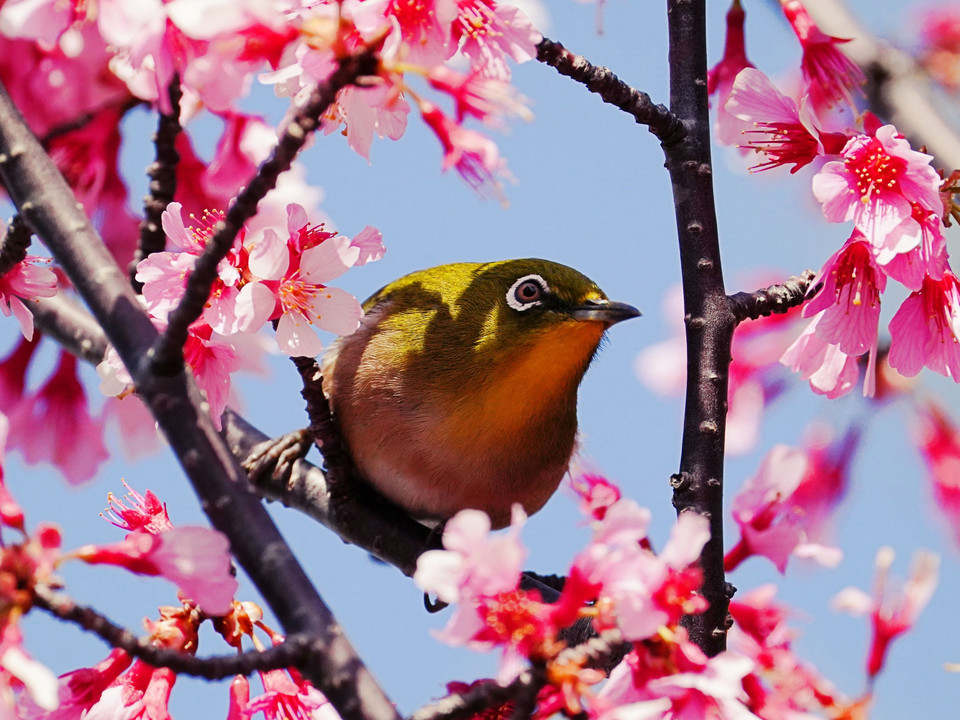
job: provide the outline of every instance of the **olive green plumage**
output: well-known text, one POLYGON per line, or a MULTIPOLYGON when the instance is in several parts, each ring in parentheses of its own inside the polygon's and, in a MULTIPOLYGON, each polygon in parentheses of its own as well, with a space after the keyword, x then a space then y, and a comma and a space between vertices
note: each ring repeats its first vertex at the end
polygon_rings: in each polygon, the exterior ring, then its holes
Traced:
POLYGON ((495 528, 509 523, 511 504, 520 503, 529 514, 540 509, 556 488, 567 469, 576 441, 576 391, 606 329, 614 323, 640 314, 632 306, 610 302, 596 284, 574 269, 545 260, 526 259, 487 263, 458 263, 412 273, 382 288, 364 303, 365 315, 357 332, 338 340, 322 359, 324 386, 348 448, 362 476, 378 490, 418 518, 442 521, 466 507, 487 511, 495 528))

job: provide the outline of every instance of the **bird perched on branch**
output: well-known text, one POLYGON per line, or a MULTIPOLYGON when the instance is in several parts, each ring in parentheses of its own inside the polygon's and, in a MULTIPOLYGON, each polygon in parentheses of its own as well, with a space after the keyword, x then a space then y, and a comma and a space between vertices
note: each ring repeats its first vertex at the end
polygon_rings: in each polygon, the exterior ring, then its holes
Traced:
POLYGON ((575 449, 577 388, 608 327, 641 314, 632 305, 610 301, 595 283, 574 269, 538 258, 497 262, 449 264, 413 273, 382 288, 364 303, 365 315, 357 332, 339 339, 322 358, 323 386, 349 452, 360 474, 371 486, 419 519, 445 520, 466 507, 486 511, 495 528, 509 524, 512 504, 520 503, 529 514, 538 511, 558 487, 575 449))

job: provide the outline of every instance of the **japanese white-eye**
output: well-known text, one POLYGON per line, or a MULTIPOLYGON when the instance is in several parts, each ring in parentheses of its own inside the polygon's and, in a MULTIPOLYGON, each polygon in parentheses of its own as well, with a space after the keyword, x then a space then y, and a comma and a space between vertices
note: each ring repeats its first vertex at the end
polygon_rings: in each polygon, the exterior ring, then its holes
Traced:
POLYGON ((485 511, 496 528, 509 524, 512 504, 520 503, 528 514, 540 509, 560 484, 575 449, 577 429, 577 388, 608 327, 641 314, 633 306, 610 301, 595 283, 573 268, 541 259, 520 259, 497 262, 449 264, 413 273, 382 288, 364 303, 365 315, 357 332, 338 340, 322 359, 323 385, 347 447, 362 477, 381 493, 419 519, 443 520, 468 507, 485 511))

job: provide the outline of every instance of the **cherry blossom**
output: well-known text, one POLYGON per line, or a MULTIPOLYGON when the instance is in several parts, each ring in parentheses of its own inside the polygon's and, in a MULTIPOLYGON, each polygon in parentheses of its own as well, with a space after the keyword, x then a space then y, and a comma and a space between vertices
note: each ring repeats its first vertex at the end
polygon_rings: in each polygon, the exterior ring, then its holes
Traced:
POLYGON ((104 546, 86 545, 71 554, 91 564, 112 564, 121 566, 139 574, 163 576, 177 584, 186 595, 210 615, 224 615, 230 608, 238 586, 232 572, 228 541, 221 533, 208 528, 192 526, 173 527, 165 506, 154 493, 147 491, 143 496, 128 487, 127 501, 108 494, 109 509, 105 515, 110 523, 129 531, 123 542, 104 546))
POLYGON ((488 77, 509 80, 511 73, 505 60, 509 57, 520 64, 536 57, 536 45, 543 38, 519 8, 492 0, 457 0, 458 15, 453 24, 453 40, 459 43, 460 51, 471 61, 471 65, 488 77))
MULTIPOLYGON (((781 356, 780 363, 799 373, 801 378, 809 381, 811 389, 816 393, 832 399, 845 395, 854 388, 859 378, 858 358, 843 353, 838 345, 830 343, 822 338, 817 332, 817 327, 823 316, 823 311, 812 319, 809 325, 781 356)), ((869 370, 875 367, 876 348, 870 350, 864 392, 865 396, 872 396, 876 373, 869 370)))
POLYGON ((464 75, 441 64, 430 69, 428 77, 430 85, 434 88, 450 95, 455 101, 457 123, 461 123, 468 116, 478 119, 495 128, 503 123, 500 119, 511 114, 526 120, 532 119, 532 114, 513 88, 506 81, 485 77, 476 70, 464 75))
POLYGON ((923 366, 960 382, 960 283, 952 272, 946 271, 939 281, 927 276, 923 281, 921 288, 905 299, 889 324, 891 338, 890 351, 888 358, 890 365, 903 375, 911 377, 917 374, 923 366))
POLYGON ((348 237, 325 231, 322 226, 309 225, 303 207, 291 204, 288 208, 287 237, 283 238, 273 229, 266 229, 251 250, 248 267, 257 280, 245 285, 240 294, 238 306, 244 329, 255 329, 268 320, 277 320, 277 342, 282 352, 292 356, 312 356, 321 353, 323 346, 313 327, 343 335, 356 331, 363 310, 355 297, 345 291, 326 285, 357 263, 362 253, 369 259, 379 251, 373 236, 374 230, 366 230, 359 243, 355 244, 348 237))
MULTIPOLYGON (((143 284, 143 295, 147 308, 155 317, 164 320, 180 301, 189 275, 213 234, 215 225, 221 217, 216 213, 209 213, 202 218, 200 226, 185 226, 181 214, 182 205, 174 202, 169 204, 162 214, 162 226, 173 250, 151 254, 137 265, 136 279, 143 284)), ((218 275, 204 309, 203 318, 212 330, 221 333, 232 333, 240 330, 236 306, 246 253, 243 243, 245 234, 241 231, 229 255, 218 263, 218 275)))
POLYGON ((709 659, 681 633, 673 643, 660 642, 668 648, 657 648, 648 654, 647 647, 636 646, 619 665, 612 670, 609 679, 597 696, 595 704, 600 720, 632 720, 649 718, 659 720, 706 718, 736 718, 740 720, 759 720, 745 707, 746 694, 743 688, 743 678, 753 669, 753 663, 747 658, 727 651, 709 659))
POLYGON ((828 536, 827 524, 834 508, 845 494, 850 464, 859 440, 858 432, 851 432, 835 441, 824 435, 812 439, 806 447, 800 449, 777 444, 765 457, 757 473, 748 479, 733 501, 732 514, 741 531, 741 539, 725 556, 725 567, 729 572, 751 555, 764 555, 784 574, 790 555, 813 559, 826 566, 835 566, 841 558, 841 551, 826 544, 828 536))
MULTIPOLYGON (((750 168, 757 171, 792 164, 790 172, 794 173, 820 157, 840 153, 849 139, 845 133, 823 131, 805 95, 798 104, 791 98, 782 94, 761 71, 748 67, 742 70, 733 82, 724 107, 728 114, 747 124, 741 131, 740 146, 753 150, 767 159, 750 168)), ((731 144, 739 138, 730 138, 731 144)))
POLYGON ((909 579, 899 592, 889 589, 889 571, 895 558, 893 548, 885 547, 879 550, 876 557, 876 575, 873 598, 856 587, 848 587, 836 595, 831 603, 834 608, 856 615, 870 614, 873 633, 866 667, 868 678, 873 679, 883 668, 890 645, 896 638, 911 629, 930 600, 937 585, 939 558, 934 554, 927 551, 919 551, 915 554, 909 579))
POLYGON ((58 679, 58 708, 52 712, 39 706, 28 697, 22 697, 19 708, 25 720, 67 720, 83 716, 98 702, 102 694, 130 665, 133 659, 123 650, 115 649, 105 659, 89 668, 83 668, 61 675, 58 679))
POLYGON ((850 139, 842 151, 842 160, 827 162, 813 179, 813 193, 822 205, 825 218, 831 222, 853 221, 858 229, 878 248, 885 247, 894 253, 908 252, 921 242, 921 229, 913 214, 913 203, 919 203, 939 216, 942 212, 942 202, 939 194, 940 178, 930 164, 931 156, 911 149, 908 141, 891 125, 884 125, 850 139))
POLYGON ((692 512, 681 514, 661 555, 655 555, 644 544, 650 513, 630 500, 623 499, 608 508, 602 521, 596 525, 593 541, 574 561, 573 568, 587 582, 599 587, 599 596, 615 608, 618 624, 626 639, 638 640, 654 636, 662 627, 676 624, 682 614, 702 612, 706 606, 703 598, 695 594, 701 582, 699 570, 689 567, 698 557, 709 536, 707 519, 692 512))
POLYGON ((801 43, 803 51, 801 67, 808 90, 816 103, 828 106, 841 102, 852 105, 851 90, 856 89, 866 81, 863 74, 854 62, 841 52, 837 46, 849 40, 826 35, 816 25, 799 0, 781 0, 782 9, 801 43))
POLYGON ((803 316, 808 318, 823 312, 816 326, 816 333, 828 343, 838 346, 840 351, 849 356, 860 355, 876 347, 880 309, 880 295, 886 287, 886 277, 878 266, 869 243, 863 235, 855 231, 845 245, 827 260, 813 285, 822 282, 824 286, 815 297, 806 303, 803 309, 803 316))
POLYGON ((742 118, 738 118, 728 106, 728 100, 735 85, 735 80, 743 69, 755 67, 746 56, 744 27, 746 15, 739 0, 733 0, 726 16, 726 31, 723 57, 715 66, 708 71, 708 93, 715 96, 716 117, 714 125, 716 142, 726 145, 733 145, 737 143, 742 132, 749 128, 742 118))
POLYGON ((917 407, 917 445, 926 464, 932 485, 936 509, 946 517, 955 541, 960 543, 960 432, 953 421, 943 408, 929 400, 917 407))
POLYGON ((43 433, 16 433, 15 447, 22 451, 25 461, 30 464, 46 461, 57 467, 68 482, 75 484, 90 480, 109 455, 103 442, 102 418, 91 415, 87 396, 77 375, 77 358, 66 351, 60 353, 57 368, 44 385, 26 398, 19 417, 27 426, 45 428, 43 433))
POLYGON ((482 598, 493 598, 516 590, 526 553, 518 537, 526 517, 519 505, 514 505, 509 531, 491 536, 490 518, 479 510, 462 510, 446 523, 443 535, 444 550, 429 550, 418 558, 414 581, 425 592, 436 594, 440 601, 459 604, 441 636, 444 641, 453 644, 468 644, 488 648, 492 646, 491 641, 476 641, 476 636, 484 629, 484 619, 475 602, 482 598))
POLYGON ((428 102, 422 102, 421 109, 424 121, 435 133, 440 141, 444 151, 442 170, 446 171, 453 167, 473 189, 484 195, 498 195, 500 185, 496 177, 511 177, 495 143, 480 133, 462 127, 443 114, 437 107, 428 102))
MULTIPOLYGON (((55 274, 45 265, 49 259, 28 255, 25 259, 18 263, 0 278, 0 310, 6 318, 14 315, 26 340, 32 340, 34 327, 33 316, 25 304, 38 298, 55 296, 57 292, 57 280, 55 274)), ((7 234, 6 224, 0 219, 0 243, 7 234)))
POLYGON ((622 496, 620 489, 600 474, 585 471, 578 467, 571 467, 569 478, 569 486, 580 499, 580 509, 582 513, 593 520, 602 521, 610 507, 620 500, 622 496))

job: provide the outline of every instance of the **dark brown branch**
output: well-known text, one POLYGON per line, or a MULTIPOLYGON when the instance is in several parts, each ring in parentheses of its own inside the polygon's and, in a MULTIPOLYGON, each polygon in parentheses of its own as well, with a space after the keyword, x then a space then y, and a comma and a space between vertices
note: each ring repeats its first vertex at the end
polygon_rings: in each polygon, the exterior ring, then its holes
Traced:
POLYGON ((7 226, 0 250, 0 276, 3 276, 26 258, 28 249, 31 243, 32 232, 20 215, 15 215, 7 226))
POLYGON ((806 270, 798 276, 792 276, 783 282, 752 293, 742 292, 729 296, 730 307, 738 324, 747 319, 753 320, 775 314, 783 314, 804 302, 816 273, 811 270, 806 270))
POLYGON ((604 102, 614 105, 634 117, 637 123, 644 125, 665 145, 671 145, 682 139, 687 131, 680 119, 661 104, 655 105, 646 93, 636 90, 620 80, 609 68, 591 65, 583 56, 575 55, 560 44, 544 37, 537 46, 537 60, 555 68, 561 74, 586 86, 590 91, 600 95, 604 102))
POLYGON ((106 335, 93 316, 77 303, 61 294, 48 298, 41 298, 27 305, 34 317, 35 325, 43 334, 50 337, 60 344, 63 349, 94 365, 102 361, 107 348, 106 335))
POLYGON ((239 674, 248 676, 254 672, 290 667, 301 663, 309 646, 302 636, 292 636, 280 644, 263 651, 252 651, 231 655, 208 657, 199 657, 172 649, 155 646, 149 638, 140 638, 128 630, 112 622, 91 608, 78 605, 66 596, 38 586, 35 590, 34 605, 48 612, 64 622, 68 622, 97 635, 112 647, 121 649, 155 667, 169 668, 175 672, 211 680, 218 680, 239 674))
POLYGON ((179 305, 171 312, 167 329, 161 336, 154 349, 152 362, 157 372, 162 375, 174 372, 182 363, 182 349, 187 337, 188 328, 202 313, 217 275, 217 265, 229 252, 243 224, 256 214, 258 202, 274 187, 280 174, 289 169, 294 159, 317 127, 321 116, 335 100, 338 92, 361 78, 375 73, 379 60, 374 50, 368 49, 340 60, 338 68, 327 81, 317 86, 287 125, 271 155, 260 167, 256 175, 240 193, 221 221, 216 224, 213 236, 197 261, 179 305))
POLYGON ((180 103, 182 92, 179 77, 175 75, 168 90, 172 114, 159 113, 157 130, 154 136, 155 160, 147 169, 147 175, 149 179, 148 192, 144 199, 144 219, 140 225, 139 243, 129 269, 131 279, 137 292, 142 291, 142 284, 135 280, 137 264, 151 254, 165 250, 166 238, 161 224, 163 212, 169 203, 173 201, 177 186, 177 168, 180 158, 175 146, 176 140, 182 129, 179 121, 180 103))
POLYGON ((725 649, 728 591, 723 568, 723 474, 726 409, 730 352, 735 320, 724 289, 712 180, 707 87, 705 0, 668 0, 669 52, 671 111, 688 126, 690 133, 675 145, 663 145, 672 184, 680 250, 687 344, 687 376, 684 425, 679 473, 675 477, 673 502, 678 512, 695 512, 709 519, 710 536, 699 561, 705 577, 701 591, 710 604, 706 613, 683 619, 692 639, 711 657, 725 649))
POLYGON ((245 474, 234 460, 207 415, 203 397, 182 366, 162 376, 154 375, 148 355, 158 335, 129 285, 127 277, 115 263, 64 180, 29 129, 0 82, 0 178, 29 226, 45 243, 86 302, 133 377, 139 394, 155 417, 190 480, 212 524, 230 539, 231 549, 289 635, 309 635, 309 656, 300 667, 306 678, 325 694, 344 720, 398 720, 398 713, 360 659, 279 533, 259 499, 246 487, 245 474))

